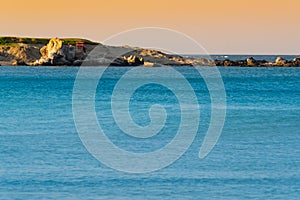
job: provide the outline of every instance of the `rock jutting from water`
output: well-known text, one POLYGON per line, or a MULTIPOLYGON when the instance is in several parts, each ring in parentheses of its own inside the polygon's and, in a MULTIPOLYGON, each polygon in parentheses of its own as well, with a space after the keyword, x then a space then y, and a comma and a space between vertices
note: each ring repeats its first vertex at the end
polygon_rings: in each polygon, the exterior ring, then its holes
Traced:
POLYGON ((79 41, 87 41, 87 43, 79 47, 74 45, 74 40, 54 38, 48 40, 44 39, 40 39, 41 42, 35 42, 39 39, 31 39, 32 42, 23 43, 23 38, 9 38, 15 43, 4 44, 0 44, 0 65, 7 65, 22 66, 26 65, 33 66, 79 66, 83 65, 90 66, 145 66, 149 67, 160 66, 221 66, 226 67, 230 66, 243 67, 300 67, 300 58, 295 58, 292 60, 287 60, 279 57, 273 62, 269 62, 265 60, 257 60, 252 57, 242 60, 231 60, 227 59, 223 60, 214 60, 207 58, 194 58, 178 55, 167 54, 160 51, 149 49, 138 48, 126 46, 110 46, 92 42, 87 40, 77 39, 79 41), (71 40, 73 44, 66 42, 71 40))

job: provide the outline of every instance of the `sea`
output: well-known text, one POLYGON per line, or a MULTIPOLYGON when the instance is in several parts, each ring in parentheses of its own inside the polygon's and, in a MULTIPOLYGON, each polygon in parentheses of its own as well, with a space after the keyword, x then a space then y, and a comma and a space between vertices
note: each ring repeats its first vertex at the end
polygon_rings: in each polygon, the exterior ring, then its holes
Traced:
MULTIPOLYGON (((93 148, 99 149, 98 154, 93 153, 79 131, 79 125, 74 118, 74 84, 78 78, 79 67, 18 67, 0 66, 0 199, 218 199, 300 199, 300 68, 261 68, 256 67, 246 68, 234 67, 218 68, 226 94, 225 105, 213 104, 211 92, 204 77, 193 67, 171 67, 189 83, 190 87, 184 87, 181 81, 164 68, 156 68, 152 73, 153 80, 165 80, 168 87, 143 78, 145 73, 135 74, 117 94, 119 101, 126 101, 128 93, 132 93, 127 104, 130 118, 137 125, 144 128, 161 119, 159 110, 152 109, 154 104, 164 108, 165 117, 163 125, 154 136, 141 138, 130 135, 120 128, 113 110, 112 101, 114 92, 120 79, 134 68, 128 67, 108 67, 97 82, 94 99, 88 101, 89 96, 82 96, 82 102, 93 102, 95 118, 108 139, 114 146, 127 152, 146 155, 159 150, 164 151, 164 147, 174 141, 183 120, 182 109, 199 110, 199 120, 196 124, 194 119, 184 121, 183 129, 187 130, 181 139, 189 138, 189 134, 195 134, 191 144, 173 161, 150 171, 140 171, 123 161, 116 167, 100 157, 104 154, 117 163, 122 157, 105 145, 93 148), (214 106, 227 110, 223 128, 215 145, 205 158, 199 159, 199 152, 212 120, 212 111, 214 106), (140 84, 142 80, 147 82, 132 90, 134 86, 140 84), (197 99, 191 98, 191 88, 197 99), (184 104, 180 98, 184 98, 184 104)), ((147 159, 137 163, 147 166, 164 163, 170 154, 147 159)), ((80 114, 85 117, 93 114, 83 109, 80 114)), ((95 76, 85 75, 84 81, 94 80, 95 76)), ((183 147, 179 145, 174 147, 174 153, 183 147)), ((123 121, 130 120, 124 116, 123 121)), ((79 91, 85 93, 83 87, 79 91)))

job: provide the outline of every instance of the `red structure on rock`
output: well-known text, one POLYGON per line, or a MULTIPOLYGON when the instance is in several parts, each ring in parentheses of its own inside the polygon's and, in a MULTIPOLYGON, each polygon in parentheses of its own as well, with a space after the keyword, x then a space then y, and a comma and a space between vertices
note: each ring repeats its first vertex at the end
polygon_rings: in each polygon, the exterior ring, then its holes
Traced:
POLYGON ((83 53, 84 52, 85 52, 84 42, 76 42, 76 50, 77 52, 80 46, 83 53))

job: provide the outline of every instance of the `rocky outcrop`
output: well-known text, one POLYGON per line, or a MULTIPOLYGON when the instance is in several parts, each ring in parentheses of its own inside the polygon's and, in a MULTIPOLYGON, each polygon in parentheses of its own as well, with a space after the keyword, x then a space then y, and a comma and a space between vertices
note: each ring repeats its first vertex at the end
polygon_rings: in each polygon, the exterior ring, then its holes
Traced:
POLYGON ((105 49, 104 45, 98 45, 98 49, 94 52, 91 52, 94 48, 90 48, 90 50, 86 50, 86 48, 82 49, 77 49, 71 45, 65 45, 61 39, 56 38, 52 38, 47 45, 40 49, 41 58, 35 61, 32 65, 53 65, 57 66, 66 65, 70 65, 79 66, 83 64, 93 66, 102 66, 106 65, 115 66, 138 66, 144 64, 144 59, 135 55, 125 56, 114 56, 118 55, 116 49, 112 52, 109 51, 109 49, 105 49), (102 47, 106 50, 104 51, 102 49, 99 51, 97 50, 102 47), (92 54, 87 57, 90 52, 92 54))
POLYGON ((41 57, 40 59, 35 61, 32 65, 70 65, 71 63, 69 59, 68 61, 69 49, 69 48, 64 45, 63 46, 63 41, 57 38, 52 38, 47 45, 41 48, 40 51, 41 57))
POLYGON ((294 58, 292 61, 292 65, 295 66, 300 66, 300 58, 294 58))
POLYGON ((159 66, 163 65, 168 66, 191 66, 192 64, 192 62, 196 62, 196 60, 189 59, 182 57, 184 56, 177 55, 167 54, 160 51, 148 49, 138 48, 133 48, 127 47, 128 49, 128 53, 124 54, 128 56, 132 55, 137 57, 141 57, 147 64, 147 66, 152 66, 148 63, 153 63, 153 66, 159 66))
POLYGON ((129 57, 124 56, 123 59, 127 61, 130 66, 136 66, 143 65, 144 63, 144 59, 140 57, 134 55, 130 55, 129 57))
POLYGON ((246 67, 300 67, 300 58, 295 58, 291 61, 279 57, 273 62, 269 62, 265 60, 255 60, 255 59, 251 57, 244 60, 235 60, 237 61, 231 60, 227 60, 229 59, 223 60, 216 60, 214 61, 216 66, 225 66, 246 67))
POLYGON ((33 45, 27 44, 18 43, 14 44, 4 45, 0 46, 0 62, 5 64, 6 65, 15 65, 26 64, 34 61, 40 57, 39 50, 41 46, 42 45, 33 45))
POLYGON ((12 62, 12 65, 15 66, 27 66, 29 65, 25 62, 21 60, 16 60, 12 62))
POLYGON ((122 56, 122 58, 119 58, 115 60, 111 63, 111 66, 139 66, 144 64, 144 62, 143 58, 133 55, 131 55, 127 57, 126 56, 122 56))
POLYGON ((257 65, 257 61, 252 57, 246 59, 247 65, 248 66, 256 66, 257 65))
POLYGON ((288 64, 288 61, 287 60, 280 57, 277 57, 276 62, 275 60, 275 65, 278 66, 284 66, 288 64))
MULTIPOLYGON (((83 65, 90 66, 138 66, 143 65, 148 67, 163 66, 219 66, 228 67, 232 66, 239 67, 300 67, 300 58, 295 58, 292 60, 287 60, 279 57, 273 62, 268 62, 264 60, 257 60, 252 57, 250 57, 244 60, 231 60, 227 59, 223 60, 213 60, 208 57, 197 58, 185 56, 169 54, 157 50, 138 48, 134 48, 127 46, 116 47, 104 45, 81 39, 65 39, 53 38, 49 40, 48 45, 46 39, 39 39, 40 43, 28 44, 20 43, 20 38, 18 43, 4 45, 0 45, 0 64, 5 65, 25 65, 44 66, 48 65, 63 66, 67 65, 74 66, 79 66, 83 65), (73 45, 78 41, 88 41, 83 48, 76 49, 73 45), (72 45, 68 42, 71 41, 72 45)), ((33 37, 30 42, 36 41, 33 37)))

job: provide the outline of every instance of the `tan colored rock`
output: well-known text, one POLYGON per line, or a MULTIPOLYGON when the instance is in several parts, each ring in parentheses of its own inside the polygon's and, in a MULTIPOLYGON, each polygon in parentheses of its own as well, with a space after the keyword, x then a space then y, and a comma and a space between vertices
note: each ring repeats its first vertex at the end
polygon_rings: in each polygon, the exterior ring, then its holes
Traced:
POLYGON ((136 55, 130 55, 127 59, 125 56, 123 57, 125 61, 126 60, 127 61, 129 65, 135 65, 135 66, 139 65, 143 65, 144 63, 144 62, 143 58, 135 56, 136 55))
POLYGON ((147 67, 161 67, 164 65, 161 64, 149 62, 144 62, 144 65, 142 66, 147 67))
POLYGON ((298 58, 295 58, 292 60, 293 66, 300 66, 300 58, 296 57, 298 58))
POLYGON ((43 57, 47 57, 48 55, 47 46, 45 46, 40 49, 40 53, 42 56, 43 57))
POLYGON ((63 46, 63 42, 61 39, 57 38, 52 38, 47 45, 41 48, 40 50, 40 54, 42 55, 40 59, 35 61, 36 62, 31 63, 31 65, 69 65, 70 63, 66 58, 66 57, 65 53, 68 52, 64 49, 66 49, 66 46, 63 46))
POLYGON ((14 45, 8 46, 3 45, 2 47, 0 44, 0 62, 5 63, 5 65, 24 65, 27 63, 29 63, 39 58, 40 54, 39 53, 39 47, 36 47, 35 45, 19 43, 14 45))
POLYGON ((257 61, 252 57, 246 59, 247 65, 248 66, 256 66, 257 65, 257 61))
POLYGON ((150 62, 144 62, 144 66, 147 67, 153 67, 154 65, 154 63, 150 62))
POLYGON ((288 62, 288 61, 280 57, 277 57, 276 62, 275 60, 275 65, 279 66, 283 66, 287 64, 288 62))
POLYGON ((52 38, 47 45, 47 50, 46 48, 47 56, 49 59, 53 59, 54 58, 54 54, 58 54, 60 50, 61 50, 63 45, 63 41, 57 38, 52 38))

